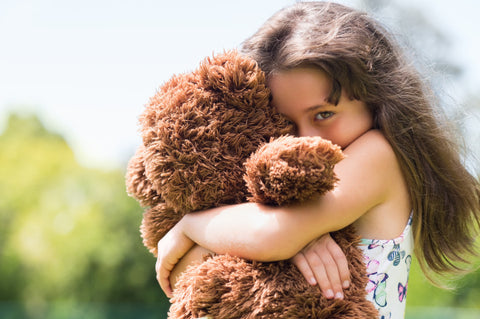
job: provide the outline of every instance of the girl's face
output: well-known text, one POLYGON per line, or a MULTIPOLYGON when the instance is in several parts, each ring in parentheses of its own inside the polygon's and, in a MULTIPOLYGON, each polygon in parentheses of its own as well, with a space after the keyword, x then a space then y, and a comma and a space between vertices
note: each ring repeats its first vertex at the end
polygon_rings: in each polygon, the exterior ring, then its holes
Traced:
POLYGON ((283 71, 272 75, 268 82, 273 97, 272 104, 278 111, 286 116, 296 124, 298 136, 320 136, 338 145, 344 149, 373 126, 373 118, 365 103, 357 100, 350 100, 343 90, 338 105, 334 105, 327 102, 332 89, 332 82, 328 75, 319 69, 309 68, 296 68, 291 70, 283 71))

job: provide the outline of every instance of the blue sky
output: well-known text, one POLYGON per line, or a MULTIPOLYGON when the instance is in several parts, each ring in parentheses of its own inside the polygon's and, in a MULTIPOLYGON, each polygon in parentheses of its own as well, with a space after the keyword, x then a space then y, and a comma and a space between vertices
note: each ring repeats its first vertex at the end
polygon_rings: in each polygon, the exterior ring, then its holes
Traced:
MULTIPOLYGON (((137 119, 144 105, 157 88, 173 74, 192 70, 203 57, 225 49, 238 47, 241 41, 253 33, 269 16, 282 7, 295 1, 280 0, 256 1, 186 1, 138 0, 134 1, 94 0, 73 1, 67 0, 0 0, 0 131, 6 115, 11 110, 37 113, 48 127, 64 135, 84 165, 110 167, 123 165, 138 144, 137 119)), ((443 0, 404 0, 400 4, 418 7, 431 22, 452 38, 452 59, 465 68, 464 83, 471 92, 479 88, 480 22, 477 15, 480 10, 480 3, 474 0, 458 0, 454 2, 443 0)), ((357 1, 339 1, 355 7, 357 1)))

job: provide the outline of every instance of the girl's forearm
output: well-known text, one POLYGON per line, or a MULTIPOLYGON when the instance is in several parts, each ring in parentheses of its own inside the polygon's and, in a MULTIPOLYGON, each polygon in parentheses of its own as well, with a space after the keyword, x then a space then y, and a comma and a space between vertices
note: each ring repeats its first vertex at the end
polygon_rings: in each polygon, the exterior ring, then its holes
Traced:
POLYGON ((262 242, 258 240, 260 230, 264 231, 267 227, 259 227, 265 224, 269 218, 262 213, 258 205, 250 203, 236 205, 219 207, 205 211, 188 214, 182 219, 183 229, 186 236, 190 238, 199 245, 220 254, 229 254, 249 259, 260 260, 262 256, 262 242))
MULTIPOLYGON (((185 235, 201 246, 220 254, 229 254, 252 260, 263 261, 273 261, 291 258, 313 239, 323 234, 323 229, 317 227, 313 234, 311 230, 303 229, 298 217, 300 213, 296 207, 296 212, 291 212, 289 207, 275 208, 253 203, 235 205, 221 207, 201 212, 188 214, 182 220, 182 228, 185 235)), ((307 213, 307 209, 303 209, 303 214, 307 213)), ((325 229, 325 233, 329 231, 325 229)))

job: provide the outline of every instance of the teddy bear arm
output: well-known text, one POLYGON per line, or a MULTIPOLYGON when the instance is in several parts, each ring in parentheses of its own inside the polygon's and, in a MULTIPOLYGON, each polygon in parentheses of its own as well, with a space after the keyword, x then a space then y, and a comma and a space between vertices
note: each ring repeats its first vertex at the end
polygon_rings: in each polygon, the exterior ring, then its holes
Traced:
POLYGON ((142 144, 138 149, 135 154, 130 160, 127 167, 126 180, 126 185, 127 193, 131 196, 138 200, 142 206, 149 206, 158 201, 160 196, 153 187, 152 183, 148 179, 145 174, 144 155, 144 151, 145 149, 142 144))
POLYGON ((264 145, 247 160, 245 164, 246 168, 245 181, 249 190, 252 195, 249 200, 260 203, 272 205, 283 205, 304 202, 333 189, 337 180, 334 171, 334 166, 344 157, 340 148, 330 142, 319 137, 303 137, 283 136, 264 145))

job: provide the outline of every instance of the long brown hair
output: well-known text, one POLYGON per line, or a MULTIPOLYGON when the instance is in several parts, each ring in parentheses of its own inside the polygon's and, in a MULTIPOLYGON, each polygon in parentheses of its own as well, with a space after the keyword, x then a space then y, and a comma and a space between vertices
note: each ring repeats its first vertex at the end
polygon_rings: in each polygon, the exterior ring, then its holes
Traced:
POLYGON ((243 42, 242 51, 256 60, 268 77, 276 72, 306 65, 322 69, 332 78, 333 88, 329 98, 332 103, 337 104, 342 88, 354 99, 364 101, 374 114, 374 128, 382 131, 396 153, 409 188, 410 196, 414 212, 413 225, 415 240, 415 253, 426 276, 435 283, 432 275, 454 273, 463 269, 469 257, 477 255, 474 244, 480 225, 480 183, 467 170, 462 162, 456 136, 439 115, 439 109, 433 109, 435 99, 417 71, 403 56, 398 45, 383 27, 365 14, 339 4, 322 2, 299 2, 274 14, 252 37, 243 42))

